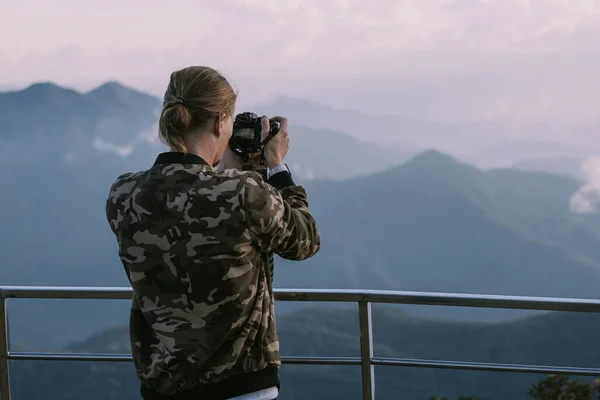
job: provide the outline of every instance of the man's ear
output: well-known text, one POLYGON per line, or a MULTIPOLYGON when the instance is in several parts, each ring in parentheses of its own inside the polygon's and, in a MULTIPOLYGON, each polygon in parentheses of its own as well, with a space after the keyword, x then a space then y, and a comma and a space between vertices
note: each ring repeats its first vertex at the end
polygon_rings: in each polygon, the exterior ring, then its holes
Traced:
POLYGON ((220 113, 215 119, 214 123, 213 132, 215 136, 220 137, 224 132, 226 128, 226 121, 227 115, 223 113, 220 113))

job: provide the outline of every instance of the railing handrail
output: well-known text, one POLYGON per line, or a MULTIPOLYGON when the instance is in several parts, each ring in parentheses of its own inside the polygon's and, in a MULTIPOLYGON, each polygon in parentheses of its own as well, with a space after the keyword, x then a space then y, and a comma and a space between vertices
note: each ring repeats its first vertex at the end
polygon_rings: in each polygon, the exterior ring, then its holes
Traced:
MULTIPOLYGON (((600 313, 600 299, 589 299, 449 293, 374 290, 326 289, 275 289, 274 293, 277 301, 347 302, 358 303, 360 335, 360 357, 282 357, 282 362, 300 364, 361 365, 363 400, 374 400, 374 365, 402 366, 489 371, 530 372, 600 376, 600 369, 533 365, 487 363, 433 360, 399 359, 375 357, 373 351, 372 318, 371 303, 492 308, 555 311, 591 312, 600 313)), ((0 400, 10 400, 9 360, 131 361, 131 355, 73 354, 25 353, 14 353, 9 351, 8 339, 6 299, 131 299, 132 291, 130 287, 18 286, 0 286, 0 400)))
MULTIPOLYGON (((470 293, 432 292, 375 290, 347 289, 291 289, 282 288, 273 290, 277 301, 304 302, 333 302, 356 303, 361 302, 395 304, 464 307, 513 309, 551 311, 600 312, 600 299, 499 295, 474 294, 470 293)), ((128 287, 96 287, 74 286, 0 286, 0 298, 43 299, 113 299, 130 299, 132 295, 132 289, 128 287)))

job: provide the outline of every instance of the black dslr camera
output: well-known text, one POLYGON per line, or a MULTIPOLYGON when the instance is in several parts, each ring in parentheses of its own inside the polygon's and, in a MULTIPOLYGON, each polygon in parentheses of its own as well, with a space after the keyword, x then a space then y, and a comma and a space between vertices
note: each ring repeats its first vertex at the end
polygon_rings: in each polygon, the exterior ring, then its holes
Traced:
POLYGON ((236 116, 233 125, 233 132, 229 142, 230 149, 241 158, 246 163, 255 155, 260 154, 260 165, 264 165, 264 146, 280 131, 280 124, 276 121, 270 121, 269 135, 262 141, 262 131, 261 118, 253 112, 244 112, 236 116))

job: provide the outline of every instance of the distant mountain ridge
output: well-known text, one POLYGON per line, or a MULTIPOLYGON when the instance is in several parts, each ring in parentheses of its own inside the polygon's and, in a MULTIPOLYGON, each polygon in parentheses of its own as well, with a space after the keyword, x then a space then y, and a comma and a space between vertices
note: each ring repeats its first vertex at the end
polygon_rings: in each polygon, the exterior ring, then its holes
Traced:
MULTIPOLYGON (((15 154, 21 140, 34 137, 37 145, 46 157, 60 158, 73 162, 79 162, 90 157, 95 157, 98 151, 112 153, 119 157, 130 156, 147 160, 147 155, 167 148, 158 141, 157 124, 162 100, 113 81, 105 83, 92 90, 82 93, 50 83, 37 83, 19 91, 0 93, 0 154, 3 147, 9 150, 7 157, 12 162, 26 161, 15 154)), ((358 175, 372 173, 403 162, 413 153, 405 151, 395 150, 358 140, 338 131, 316 128, 305 125, 306 121, 291 119, 291 133, 293 142, 287 161, 293 172, 302 179, 343 179, 358 175)))
MULTIPOLYGON (((553 131, 553 127, 543 123, 521 125, 498 121, 471 121, 447 123, 408 119, 392 115, 371 115, 358 110, 340 109, 316 102, 283 95, 279 95, 270 101, 259 103, 254 110, 260 113, 287 115, 296 126, 304 125, 314 129, 331 130, 349 135, 363 142, 379 142, 382 152, 400 154, 402 162, 409 156, 428 148, 433 148, 474 163, 482 168, 507 167, 533 158, 584 157, 594 154, 593 146, 581 146, 580 142, 576 143, 554 142, 545 133, 553 131)), ((22 90, 0 93, 0 117, 4 117, 2 109, 14 117, 29 118, 21 111, 35 103, 38 107, 43 104, 29 101, 23 102, 11 101, 19 106, 9 108, 1 97, 11 96, 34 95, 42 99, 53 94, 65 101, 56 101, 51 110, 60 111, 62 104, 72 104, 81 94, 86 100, 68 108, 88 115, 88 126, 94 112, 89 110, 90 100, 99 100, 100 108, 105 108, 112 120, 122 108, 118 104, 143 106, 137 110, 129 111, 131 117, 141 112, 141 118, 145 119, 144 112, 162 102, 159 98, 128 87, 118 82, 109 81, 88 92, 79 92, 46 82, 34 84, 22 90)), ((150 125, 140 128, 133 124, 129 131, 153 130, 158 116, 152 114, 149 118, 150 125)), ((125 130, 111 136, 111 144, 124 145, 122 138, 130 136, 125 130)), ((0 132, 0 141, 8 137, 8 132, 0 132)), ((110 136, 110 129, 98 129, 110 136)))
MULTIPOLYGON (((578 186, 577 180, 544 173, 528 173, 511 170, 482 171, 436 151, 426 151, 400 166, 375 174, 342 181, 298 181, 307 188, 311 209, 319 225, 323 247, 317 256, 300 264, 276 259, 275 286, 290 288, 351 288, 599 298, 600 292, 600 217, 575 215, 568 212, 568 198, 578 186)), ((4 268, 0 273, 0 279, 7 284, 120 286, 128 284, 117 256, 116 245, 107 225, 103 211, 107 189, 117 175, 132 168, 124 157, 118 163, 106 164, 101 171, 93 163, 82 169, 66 165, 40 173, 39 166, 20 170, 18 179, 2 184, 11 188, 0 200, 1 217, 10 229, 0 247, 4 268), (42 202, 37 193, 45 193, 42 202)), ((96 306, 105 309, 105 303, 70 304, 70 311, 82 317, 73 321, 66 312, 57 317, 57 309, 39 304, 15 313, 11 325, 24 342, 41 339, 34 327, 41 323, 49 328, 46 338, 51 343, 67 339, 60 327, 71 325, 88 334, 105 326, 127 318, 127 306, 114 304, 98 317, 90 318, 96 306)), ((529 314, 510 310, 440 309, 432 308, 417 310, 418 315, 445 319, 500 320, 529 314)))
POLYGON ((414 290, 468 292, 521 295, 596 297, 600 294, 600 255, 597 244, 600 239, 598 217, 580 216, 569 213, 568 198, 579 185, 576 181, 547 174, 524 173, 508 170, 481 171, 436 151, 428 151, 413 158, 403 165, 372 176, 357 178, 336 184, 315 183, 308 186, 309 193, 314 193, 312 203, 316 217, 323 227, 324 251, 301 268, 285 264, 286 273, 279 272, 278 285, 285 287, 309 286, 311 277, 319 275, 319 288, 348 280, 356 287, 414 290), (324 212, 334 205, 336 212, 324 212))
MULTIPOLYGON (((350 288, 600 298, 600 215, 570 213, 568 200, 582 184, 580 179, 544 172, 502 168, 485 171, 444 152, 407 146, 383 147, 368 142, 373 127, 409 140, 422 134, 452 142, 494 126, 472 123, 462 136, 455 136, 464 126, 398 121, 300 102, 280 103, 282 111, 287 106, 294 129, 288 162, 298 183, 307 188, 310 208, 316 218, 322 238, 322 249, 315 258, 299 263, 276 259, 275 286, 290 288, 350 288)), ((0 94, 0 265, 0 281, 5 285, 128 286, 104 212, 107 189, 119 174, 148 168, 161 148, 155 137, 159 99, 110 81, 84 94, 43 82, 23 90, 0 94)), ((579 314, 567 317, 558 313, 515 321, 532 313, 517 311, 405 306, 376 310, 374 335, 377 355, 495 361, 596 366, 595 319, 579 314), (562 353, 551 353, 558 345, 562 353)), ((90 340, 68 346, 75 351, 97 349, 117 353, 127 348, 125 329, 101 330, 128 322, 128 301, 10 301, 11 344, 37 351, 53 350, 96 333, 90 340)), ((16 366, 15 390, 26 399, 48 398, 59 386, 61 399, 78 399, 85 391, 90 398, 118 399, 135 397, 138 389, 131 366, 120 367, 25 363, 16 366)), ((421 399, 433 395, 489 394, 489 400, 515 398, 526 390, 527 378, 408 369, 396 370, 377 368, 380 397, 395 400, 400 392, 421 399)), ((278 303, 285 355, 357 355, 359 337, 349 334, 358 320, 344 309, 300 311, 290 314, 291 305, 278 303)), ((358 398, 359 369, 286 367, 283 377, 291 389, 280 397, 289 400, 322 397, 358 398)), ((266 106, 257 113, 276 111, 266 106)))
POLYGON ((81 126, 70 124, 63 126, 57 125, 62 119, 65 123, 87 117, 89 126, 104 118, 128 117, 134 125, 131 129, 136 128, 135 124, 143 123, 145 119, 156 119, 155 111, 162 105, 160 99, 125 86, 116 82, 108 82, 90 91, 82 93, 47 82, 33 84, 22 90, 0 93, 0 114, 2 118, 2 136, 6 137, 25 132, 29 134, 42 132, 46 130, 69 127, 63 134, 80 133, 81 126))
MULTIPOLYGON (((398 115, 377 115, 365 113, 359 109, 342 109, 293 97, 281 95, 259 105, 270 113, 287 115, 296 120, 303 120, 312 127, 342 131, 360 140, 377 142, 401 154, 406 153, 413 155, 431 148, 469 162, 483 169, 511 167, 532 159, 548 159, 568 157, 575 157, 581 159, 599 154, 598 148, 594 143, 582 144, 580 136, 578 141, 566 141, 563 134, 559 134, 560 128, 554 127, 546 123, 528 123, 506 120, 477 120, 477 116, 473 116, 474 120, 461 122, 446 122, 401 118, 402 110, 398 110, 398 115)), ((534 170, 563 173, 556 165, 545 165, 534 170)), ((572 167, 564 166, 569 172, 573 171, 572 167)))
MULTIPOLYGON (((269 101, 257 104, 254 111, 271 115, 283 115, 288 116, 300 135, 303 130, 302 126, 317 130, 341 132, 365 143, 379 142, 378 148, 384 159, 396 153, 399 157, 398 164, 420 151, 430 147, 472 162, 483 168, 507 166, 538 157, 583 156, 592 150, 563 143, 532 141, 512 141, 506 134, 516 129, 509 124, 490 121, 476 121, 460 123, 448 123, 413 120, 390 115, 371 115, 357 110, 339 109, 312 101, 281 95, 269 101)), ((22 111, 34 104, 43 113, 46 108, 52 109, 51 116, 64 115, 64 111, 87 115, 76 129, 94 131, 113 145, 122 146, 129 144, 123 139, 131 137, 132 132, 156 131, 157 110, 162 102, 159 98, 128 87, 118 82, 109 81, 88 92, 79 92, 47 82, 34 84, 22 90, 0 93, 0 117, 4 118, 2 110, 9 114, 9 120, 30 118, 22 111), (49 96, 55 96, 49 106, 40 101, 49 96), (15 98, 28 97, 38 97, 33 101, 16 101, 15 98), (17 107, 8 107, 3 98, 11 97, 11 103, 17 107), (97 119, 99 109, 106 118, 97 119), (120 127, 122 117, 128 127, 120 127), (143 127, 138 126, 139 121, 144 121, 143 127)), ((545 124, 523 126, 524 132, 532 132, 533 137, 542 137, 540 131, 552 129, 545 124)), ((47 126, 60 128, 63 132, 71 130, 52 119, 46 120, 47 126)), ((17 124, 5 124, 4 132, 0 132, 0 141, 6 140, 12 130, 8 126, 17 124)), ((33 132, 39 131, 35 123, 27 127, 33 132)), ((367 167, 369 173, 377 170, 367 167)))
POLYGON ((34 160, 46 162, 89 162, 97 156, 98 148, 106 149, 105 143, 111 143, 108 149, 130 146, 132 141, 137 141, 139 136, 154 129, 161 104, 159 99, 113 82, 84 93, 49 83, 40 83, 31 85, 24 90, 0 93, 0 165, 7 164, 14 166, 29 164, 34 160), (28 151, 23 151, 25 145, 28 151))
MULTIPOLYGON (((297 182, 307 187, 310 204, 322 233, 323 249, 316 257, 299 265, 278 259, 274 285, 281 287, 360 288, 468 292, 527 295, 599 297, 600 223, 598 215, 577 215, 569 212, 569 199, 582 183, 568 177, 503 169, 483 171, 436 150, 412 155, 366 143, 333 130, 301 126, 306 120, 298 118, 288 161, 297 182)), ((155 116, 146 103, 161 104, 111 82, 85 94, 61 89, 56 101, 45 100, 48 106, 28 109, 28 119, 20 126, 20 118, 5 118, 0 107, 0 132, 14 122, 18 133, 0 142, 0 185, 6 189, 0 197, 2 228, 0 280, 7 284, 66 285, 128 285, 116 252, 116 244, 105 218, 104 203, 110 183, 121 173, 149 168, 161 147, 156 143, 155 116), (90 115, 68 112, 80 102, 85 105, 102 103, 90 115), (56 106, 64 114, 53 124, 39 121, 51 120, 56 106), (131 126, 145 127, 151 135, 143 136, 131 126), (37 133, 22 127, 35 126, 37 133)), ((60 316, 49 304, 20 303, 11 325, 23 342, 40 341, 38 322, 50 329, 43 346, 54 346, 69 339, 60 328, 72 323, 72 332, 90 333, 127 318, 127 307, 83 304, 71 303, 60 316), (70 311, 82 317, 71 320, 70 311)), ((429 317, 500 320, 524 314, 436 308, 416 314, 429 317)), ((55 87, 39 85, 30 90, 54 93, 55 87)))

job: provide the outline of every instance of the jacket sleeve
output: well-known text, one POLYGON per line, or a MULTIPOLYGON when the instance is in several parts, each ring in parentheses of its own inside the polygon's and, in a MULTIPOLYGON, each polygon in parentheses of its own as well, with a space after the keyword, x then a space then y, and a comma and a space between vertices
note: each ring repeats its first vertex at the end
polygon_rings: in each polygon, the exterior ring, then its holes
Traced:
POLYGON ((291 177, 286 181, 281 179, 283 173, 277 174, 280 179, 273 182, 275 186, 264 181, 261 175, 256 173, 249 173, 245 182, 244 197, 246 216, 250 231, 260 249, 266 252, 273 252, 285 259, 298 261, 308 259, 317 253, 320 248, 320 238, 315 221, 308 208, 307 194, 304 188, 293 184, 291 177), (277 186, 282 187, 279 191, 277 186))

